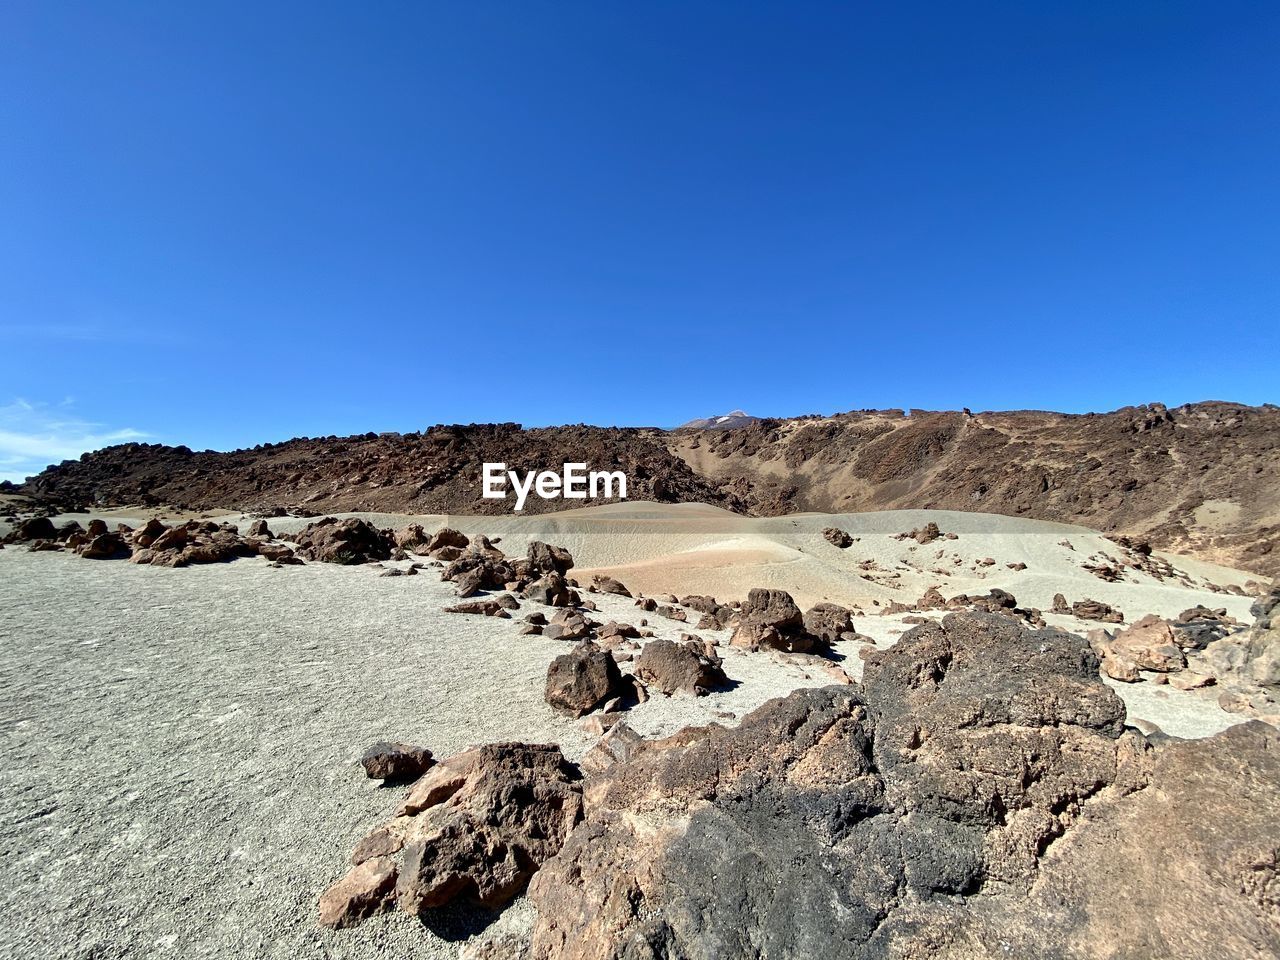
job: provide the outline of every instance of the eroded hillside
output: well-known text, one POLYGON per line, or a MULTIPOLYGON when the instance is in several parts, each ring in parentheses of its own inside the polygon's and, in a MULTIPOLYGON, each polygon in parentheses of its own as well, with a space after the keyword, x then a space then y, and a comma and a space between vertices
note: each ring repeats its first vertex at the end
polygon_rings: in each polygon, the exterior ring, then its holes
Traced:
MULTIPOLYGON (((49 468, 23 486, 21 491, 66 507, 95 503, 314 512, 369 510, 409 513, 506 513, 512 502, 481 497, 481 464, 501 461, 520 471, 554 468, 567 461, 627 472, 629 500, 708 503, 746 514, 768 516, 800 511, 842 512, 902 508, 936 508, 1004 514, 1079 523, 1099 530, 1146 537, 1155 544, 1274 575, 1280 551, 1280 408, 1210 402, 1169 409, 1157 404, 1086 416, 1027 411, 993 413, 871 411, 758 422, 733 430, 659 430, 571 426, 525 430, 514 424, 435 427, 421 433, 306 438, 226 453, 136 443, 113 447, 49 468)), ((530 513, 563 509, 581 502, 530 498, 525 508, 530 513)))

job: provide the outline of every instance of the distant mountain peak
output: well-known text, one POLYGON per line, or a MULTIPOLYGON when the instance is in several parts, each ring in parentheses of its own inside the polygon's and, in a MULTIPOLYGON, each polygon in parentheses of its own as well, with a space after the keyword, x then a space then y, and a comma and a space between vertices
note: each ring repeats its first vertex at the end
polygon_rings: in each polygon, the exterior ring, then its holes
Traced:
POLYGON ((681 425, 680 429, 728 429, 742 427, 756 422, 760 419, 750 415, 740 409, 736 409, 725 414, 704 418, 695 419, 681 425))

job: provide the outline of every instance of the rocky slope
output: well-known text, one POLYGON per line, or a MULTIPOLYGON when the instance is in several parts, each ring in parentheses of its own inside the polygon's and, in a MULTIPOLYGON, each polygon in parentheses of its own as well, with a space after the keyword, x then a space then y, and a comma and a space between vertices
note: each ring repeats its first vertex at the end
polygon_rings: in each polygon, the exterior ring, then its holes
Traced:
POLYGON ((1030 630, 1004 615, 963 612, 916 627, 890 649, 869 654, 862 684, 799 691, 761 706, 732 730, 713 723, 657 741, 618 740, 619 724, 576 769, 553 745, 493 744, 447 759, 413 786, 393 818, 356 845, 352 870, 321 897, 321 922, 347 927, 394 906, 414 916, 457 899, 501 907, 527 885, 537 912, 530 943, 511 937, 469 955, 527 960, 638 960, 642 958, 949 958, 1262 957, 1279 950, 1275 816, 1280 812, 1280 737, 1272 726, 1252 721, 1200 742, 1145 736, 1126 726, 1125 705, 1099 678, 1099 663, 1084 640, 1058 630, 1030 630))
MULTIPOLYGON (((514 424, 435 427, 422 433, 300 439, 227 453, 196 453, 182 447, 134 444, 112 447, 48 469, 20 489, 64 506, 94 502, 260 510, 282 507, 320 512, 374 510, 416 513, 507 513, 512 502, 481 499, 481 463, 502 461, 514 470, 548 469, 570 460, 629 474, 629 499, 712 504, 763 517, 799 511, 847 512, 910 507, 968 510, 1077 523, 1107 532, 1146 537, 1154 544, 1275 576, 1280 555, 1280 408, 1209 402, 1169 409, 1157 404, 1083 416, 1021 410, 1002 413, 869 411, 749 423, 736 429, 625 429, 576 426, 523 430, 514 424)), ((530 498, 525 510, 532 513, 563 509, 575 502, 530 498)))

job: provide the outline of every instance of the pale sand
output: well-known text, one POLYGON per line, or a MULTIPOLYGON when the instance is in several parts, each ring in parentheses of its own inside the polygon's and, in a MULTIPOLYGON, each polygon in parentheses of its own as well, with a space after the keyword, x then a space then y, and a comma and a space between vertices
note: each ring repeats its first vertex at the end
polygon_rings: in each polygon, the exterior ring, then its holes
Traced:
MULTIPOLYGON (((557 742, 576 759, 592 741, 576 724, 552 713, 542 700, 546 665, 569 645, 517 634, 518 622, 444 614, 453 592, 431 569, 416 577, 379 578, 376 570, 316 564, 275 570, 259 559, 172 571, 11 547, 0 552, 0 718, 6 757, 0 784, 0 839, 9 853, 0 869, 0 956, 125 956, 451 957, 481 915, 466 910, 441 913, 425 926, 396 915, 335 935, 314 925, 315 896, 338 875, 355 840, 389 813, 400 794, 368 783, 355 763, 365 744, 383 738, 415 740, 443 756, 474 743, 508 739, 557 742)), ((532 538, 569 546, 583 570, 608 569, 634 589, 740 598, 754 585, 788 588, 803 605, 823 598, 847 604, 913 600, 934 583, 947 595, 1003 587, 1025 603, 1047 608, 1054 592, 1109 601, 1135 619, 1148 611, 1170 616, 1199 602, 1246 619, 1249 600, 1203 590, 1203 582, 1242 583, 1249 575, 1174 558, 1197 581, 1195 590, 1130 573, 1133 582, 1106 584, 1079 567, 1093 551, 1115 549, 1095 533, 1075 527, 998 517, 919 511, 751 520, 706 507, 630 504, 541 517, 417 518, 370 515, 378 525, 450 525, 503 538, 503 548, 518 555, 532 538), (890 537, 931 520, 961 537, 924 546, 890 537), (861 540, 842 552, 820 537, 826 525, 839 525, 861 540), (899 580, 866 581, 857 563, 870 558, 899 580), (927 572, 941 562, 954 573, 948 578, 927 572), (995 567, 976 569, 972 560, 995 557, 995 567), (1021 574, 1003 566, 1014 560, 1029 564, 1021 574)), ((670 733, 689 723, 727 722, 789 689, 830 682, 826 672, 805 659, 721 648, 734 688, 702 699, 658 697, 632 711, 629 723, 646 736, 670 733)), ((1218 709, 1213 691, 1185 693, 1147 683, 1115 686, 1137 718, 1180 736, 1205 736, 1242 719, 1218 709)), ((908 629, 901 617, 859 617, 858 629, 885 645, 908 629)), ((595 595, 602 619, 640 621, 631 600, 595 595)), ((843 668, 860 677, 858 645, 840 644, 843 668)), ((671 639, 691 627, 649 615, 650 625, 671 639)), ((526 924, 529 912, 520 900, 501 922, 526 924)), ((1089 622, 1050 616, 1050 622, 1083 633, 1089 622)), ((275 530, 297 529, 307 520, 271 520, 275 530)), ((120 510, 111 520, 143 521, 120 510)))

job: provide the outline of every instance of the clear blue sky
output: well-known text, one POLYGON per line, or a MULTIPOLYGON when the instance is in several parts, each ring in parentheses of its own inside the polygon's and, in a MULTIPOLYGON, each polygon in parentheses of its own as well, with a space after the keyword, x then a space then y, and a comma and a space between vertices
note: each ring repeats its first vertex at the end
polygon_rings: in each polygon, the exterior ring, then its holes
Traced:
POLYGON ((0 476, 69 449, 134 435, 217 449, 298 435, 418 429, 436 422, 671 424, 735 407, 775 415, 869 407, 1106 409, 1146 401, 1278 401, 1280 247, 1280 7, 1273 3, 342 3, 74 3, 9 0, 0 9, 0 476))

